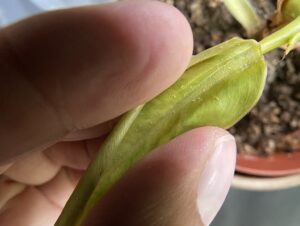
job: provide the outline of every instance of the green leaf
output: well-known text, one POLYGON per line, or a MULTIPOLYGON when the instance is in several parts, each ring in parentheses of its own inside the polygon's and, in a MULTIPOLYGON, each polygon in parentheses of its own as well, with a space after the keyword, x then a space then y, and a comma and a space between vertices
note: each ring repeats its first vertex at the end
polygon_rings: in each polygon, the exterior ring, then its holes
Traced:
POLYGON ((300 1, 298 0, 280 0, 283 2, 282 5, 281 11, 284 22, 289 22, 296 18, 300 15, 300 1))
POLYGON ((90 209, 111 187, 115 182, 119 180, 130 167, 152 150, 162 144, 187 131, 200 126, 216 126, 226 128, 230 127, 245 115, 254 105, 258 100, 262 92, 266 76, 266 67, 259 44, 252 40, 244 40, 235 38, 205 51, 194 57, 188 68, 179 80, 173 85, 151 101, 132 110, 124 115, 100 149, 97 157, 92 163, 72 195, 55 226, 79 226, 90 209))
POLYGON ((273 16, 272 15, 270 19, 271 21, 271 26, 280 26, 290 22, 295 19, 300 15, 300 1, 298 0, 277 0, 277 5, 276 10, 273 16))
POLYGON ((224 4, 233 17, 246 29, 248 37, 253 36, 260 32, 263 27, 263 23, 261 19, 256 12, 255 8, 250 4, 249 0, 224 0, 224 4))

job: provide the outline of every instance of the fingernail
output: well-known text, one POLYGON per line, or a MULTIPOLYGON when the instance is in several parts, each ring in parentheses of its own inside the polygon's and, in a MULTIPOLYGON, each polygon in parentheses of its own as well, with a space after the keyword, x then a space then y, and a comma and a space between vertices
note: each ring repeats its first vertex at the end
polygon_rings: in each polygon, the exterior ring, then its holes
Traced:
POLYGON ((221 207, 229 190, 232 178, 234 173, 235 163, 235 159, 236 145, 234 139, 231 135, 226 135, 217 139, 215 143, 213 153, 208 160, 204 169, 201 175, 198 191, 197 204, 199 212, 201 217, 202 223, 206 226, 208 226, 212 221, 221 207))

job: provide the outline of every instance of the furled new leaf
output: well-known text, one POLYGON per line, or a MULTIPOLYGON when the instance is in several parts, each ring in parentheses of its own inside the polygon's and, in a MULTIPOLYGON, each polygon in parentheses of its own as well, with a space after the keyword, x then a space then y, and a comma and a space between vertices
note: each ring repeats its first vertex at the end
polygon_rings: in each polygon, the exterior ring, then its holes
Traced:
POLYGON ((71 197, 55 226, 76 226, 80 224, 89 210, 131 166, 156 147, 193 128, 203 126, 216 126, 226 128, 230 127, 240 119, 252 108, 259 98, 262 92, 266 76, 266 67, 259 44, 252 40, 244 40, 235 38, 205 51, 194 57, 188 68, 179 80, 173 85, 151 101, 132 110, 124 115, 100 149, 98 156, 92 163, 71 197))

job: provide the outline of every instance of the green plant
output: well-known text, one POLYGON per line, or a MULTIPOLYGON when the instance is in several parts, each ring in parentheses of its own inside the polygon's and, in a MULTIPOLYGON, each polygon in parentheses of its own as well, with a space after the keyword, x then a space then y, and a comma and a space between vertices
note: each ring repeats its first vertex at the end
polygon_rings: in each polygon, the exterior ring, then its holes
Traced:
POLYGON ((227 9, 236 20, 243 26, 246 31, 248 36, 251 37, 255 35, 259 32, 260 32, 263 27, 263 22, 257 14, 255 10, 248 0, 223 0, 225 5, 227 9))
POLYGON ((300 15, 300 4, 299 0, 280 0, 282 3, 282 10, 283 18, 288 22, 294 19, 299 15, 300 15))
MULTIPOLYGON (((277 3, 277 8, 274 14, 271 18, 271 26, 274 27, 279 27, 283 25, 288 23, 296 18, 300 15, 300 1, 298 0, 278 0, 277 3)), ((300 40, 300 34, 296 34, 298 35, 293 36, 290 40, 285 47, 285 55, 287 55, 295 46, 295 48, 300 47, 296 45, 300 40)))
POLYGON ((273 25, 276 26, 284 24, 289 22, 296 18, 299 14, 300 16, 300 1, 298 0, 278 0, 277 3, 277 8, 272 20, 273 25))
POLYGON ((289 42, 300 32, 300 16, 285 27, 259 42, 235 38, 207 50, 193 57, 191 63, 180 79, 173 85, 151 101, 135 108, 124 115, 101 147, 97 157, 91 164, 72 195, 55 225, 60 226, 77 226, 81 224, 90 209, 131 166, 156 147, 185 132, 196 127, 210 125, 227 128, 233 125, 251 109, 258 100, 262 92, 266 76, 266 65, 262 55, 289 42))

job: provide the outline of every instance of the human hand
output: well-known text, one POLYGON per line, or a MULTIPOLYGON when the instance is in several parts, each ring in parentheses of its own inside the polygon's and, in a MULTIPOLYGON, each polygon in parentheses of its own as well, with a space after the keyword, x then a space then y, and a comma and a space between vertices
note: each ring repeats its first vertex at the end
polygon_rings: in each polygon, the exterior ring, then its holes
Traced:
MULTIPOLYGON (((44 14, 17 23, 0 31, 0 168, 2 175, 0 186, 0 226, 47 226, 53 225, 80 176, 94 155, 105 136, 109 132, 117 117, 135 106, 152 98, 174 83, 186 68, 192 54, 192 34, 187 22, 175 8, 153 1, 131 1, 119 3, 64 10, 44 14)), ((235 144, 233 138, 226 131, 216 128, 208 127, 193 130, 158 148, 130 170, 91 211, 84 225, 131 225, 175 226, 180 225, 206 225, 210 223, 223 202, 229 188, 234 169, 235 157, 235 144)))

